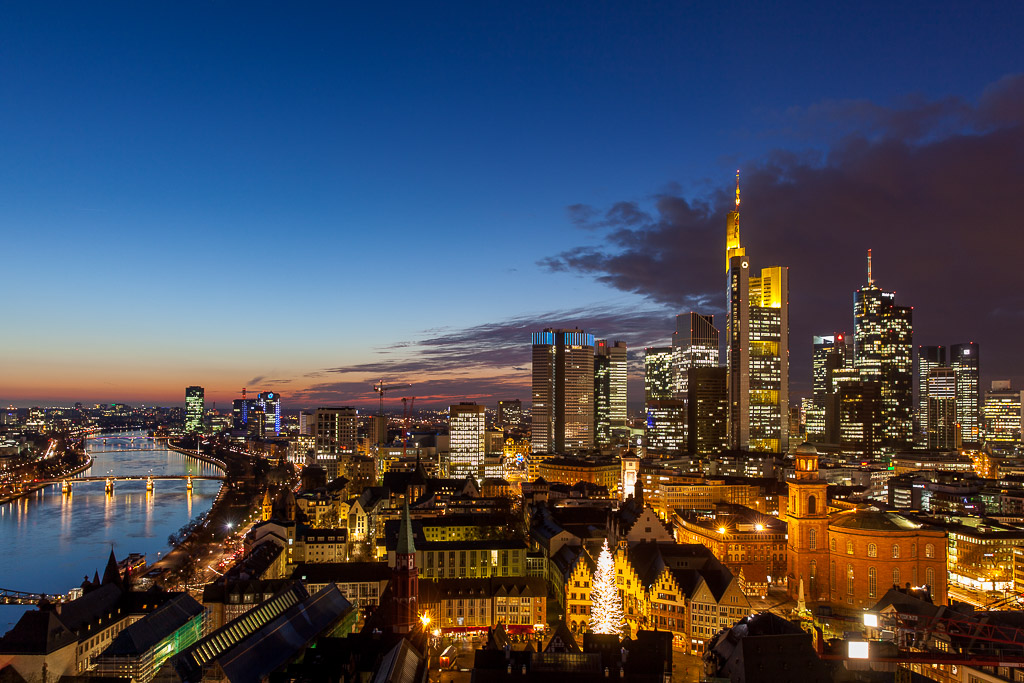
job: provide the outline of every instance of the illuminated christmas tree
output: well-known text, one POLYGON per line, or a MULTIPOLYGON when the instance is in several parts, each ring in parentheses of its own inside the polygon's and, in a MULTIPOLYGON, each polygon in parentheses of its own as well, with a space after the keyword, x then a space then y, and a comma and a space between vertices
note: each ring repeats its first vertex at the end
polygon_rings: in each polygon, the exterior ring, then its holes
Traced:
POLYGON ((623 620, 622 602, 616 586, 614 562, 606 539, 597 563, 593 579, 591 594, 591 631, 598 634, 620 634, 622 630, 623 620))

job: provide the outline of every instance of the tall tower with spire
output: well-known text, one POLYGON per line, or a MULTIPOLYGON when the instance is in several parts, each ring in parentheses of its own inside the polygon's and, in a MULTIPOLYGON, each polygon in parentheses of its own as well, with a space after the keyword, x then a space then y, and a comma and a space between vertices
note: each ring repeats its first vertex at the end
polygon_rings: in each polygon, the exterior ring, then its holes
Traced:
POLYGON ((739 174, 737 173, 735 208, 727 216, 726 261, 727 265, 726 308, 726 361, 728 369, 729 418, 729 443, 731 449, 785 453, 788 449, 789 419, 788 391, 789 367, 788 268, 779 266, 762 269, 759 276, 751 276, 750 261, 741 245, 739 232, 740 206, 739 174))
POLYGON ((871 249, 867 252, 867 283, 854 292, 854 365, 862 381, 879 383, 881 399, 882 445, 884 451, 891 453, 911 447, 913 438, 913 335, 912 307, 896 306, 895 293, 882 291, 876 284, 873 277, 871 249))
POLYGON ((407 500, 403 507, 396 551, 396 561, 392 580, 394 616, 392 622, 394 631, 400 633, 410 633, 418 623, 418 573, 414 534, 407 500))

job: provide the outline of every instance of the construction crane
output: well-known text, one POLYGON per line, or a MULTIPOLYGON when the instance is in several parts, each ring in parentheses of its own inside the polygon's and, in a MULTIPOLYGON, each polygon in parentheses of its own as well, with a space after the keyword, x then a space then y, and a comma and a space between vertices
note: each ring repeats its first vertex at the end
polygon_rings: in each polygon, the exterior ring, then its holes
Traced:
POLYGON ((405 458, 406 454, 406 448, 409 432, 408 421, 414 411, 414 406, 416 397, 402 397, 401 400, 403 404, 403 448, 402 457, 405 458))
POLYGON ((378 415, 382 418, 384 417, 383 406, 386 392, 392 389, 399 388, 410 387, 413 385, 408 383, 400 384, 386 384, 382 378, 373 388, 379 395, 379 410, 378 415))

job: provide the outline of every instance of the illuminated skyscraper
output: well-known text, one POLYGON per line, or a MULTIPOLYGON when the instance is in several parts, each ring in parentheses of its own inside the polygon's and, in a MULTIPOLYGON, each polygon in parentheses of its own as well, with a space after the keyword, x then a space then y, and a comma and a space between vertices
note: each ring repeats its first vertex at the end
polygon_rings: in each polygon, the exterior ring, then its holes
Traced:
POLYGON ((671 399, 651 400, 646 403, 646 426, 647 446, 650 451, 666 454, 687 450, 687 404, 685 400, 671 399))
MULTIPOLYGON (((837 416, 837 434, 834 440, 838 442, 842 455, 872 458, 880 453, 882 430, 881 403, 881 385, 877 382, 854 381, 851 377, 843 377, 844 381, 837 382, 835 386, 835 401, 837 416)), ((853 375, 852 371, 844 374, 853 375)))
POLYGON ((826 441, 836 433, 828 428, 830 418, 834 420, 836 415, 834 401, 836 386, 834 379, 836 371, 848 368, 852 365, 852 355, 846 336, 840 333, 834 335, 813 337, 813 353, 812 357, 813 369, 812 399, 807 409, 806 420, 807 440, 814 442, 826 441))
POLYGON ((532 334, 532 419, 531 450, 536 453, 556 452, 561 453, 593 449, 594 443, 594 336, 579 329, 547 329, 532 334))
POLYGON ((333 479, 343 474, 351 457, 355 453, 358 439, 358 411, 351 407, 322 407, 316 409, 312 419, 311 430, 314 437, 314 450, 317 463, 325 468, 329 478, 333 479))
POLYGON ((484 406, 472 403, 463 402, 449 407, 449 426, 450 444, 447 462, 442 462, 442 469, 447 477, 460 479, 470 477, 479 482, 485 477, 484 466, 486 450, 486 419, 484 406))
POLYGON ((204 399, 204 388, 200 386, 188 386, 185 391, 185 409, 186 413, 185 424, 185 431, 188 433, 197 433, 201 432, 203 427, 204 399))
POLYGON ((687 426, 688 452, 696 454, 712 454, 728 449, 728 423, 729 407, 727 385, 727 369, 723 367, 699 367, 688 369, 687 426))
POLYGON ((871 268, 871 254, 869 249, 868 258, 868 282, 854 293, 854 364, 863 381, 880 382, 883 451, 891 452, 911 447, 913 432, 913 340, 912 307, 896 306, 894 293, 881 291, 874 283, 871 268))
POLYGON ((1003 455, 1010 455, 1021 448, 1024 423, 1024 392, 1011 389, 1010 380, 998 380, 992 382, 990 390, 985 393, 982 424, 983 440, 986 446, 1003 455))
POLYGON ((957 379, 955 371, 949 367, 938 366, 931 369, 927 378, 926 388, 927 392, 927 445, 929 449, 940 450, 952 450, 957 448, 958 432, 956 417, 957 409, 957 379))
POLYGON ((779 266, 762 269, 759 276, 751 277, 749 260, 740 244, 739 228, 740 204, 739 175, 737 174, 735 209, 727 216, 727 235, 726 266, 727 270, 726 339, 730 415, 729 420, 730 447, 734 449, 774 452, 788 451, 789 425, 789 369, 788 268, 779 266))
POLYGON ((928 388, 927 384, 929 375, 932 369, 947 366, 946 346, 933 346, 919 345, 917 355, 917 371, 916 375, 918 396, 917 426, 918 442, 922 444, 928 444, 928 388))
POLYGON ((256 402, 257 434, 260 438, 264 438, 280 435, 281 427, 281 395, 275 392, 260 392, 257 396, 256 402))
POLYGON ((644 352, 644 372, 645 402, 656 400, 667 400, 674 398, 673 359, 673 349, 669 347, 647 347, 644 352))
POLYGON ((596 340, 594 361, 595 439, 598 446, 609 445, 612 441, 612 435, 615 430, 625 429, 627 425, 627 347, 625 342, 618 341, 610 343, 606 340, 596 340))
POLYGON ((973 342, 963 344, 958 344, 950 346, 950 364, 956 375, 956 401, 957 405, 956 418, 959 425, 963 444, 976 444, 980 442, 980 367, 979 346, 973 342))
POLYGON ((687 392, 687 371, 692 368, 719 367, 719 331, 714 326, 714 316, 690 312, 691 313, 676 315, 676 327, 672 341, 674 386, 675 398, 685 399, 687 392))
POLYGON ((496 414, 497 422, 497 427, 502 428, 517 427, 521 426, 523 416, 522 401, 517 398, 512 400, 502 400, 498 401, 496 414))

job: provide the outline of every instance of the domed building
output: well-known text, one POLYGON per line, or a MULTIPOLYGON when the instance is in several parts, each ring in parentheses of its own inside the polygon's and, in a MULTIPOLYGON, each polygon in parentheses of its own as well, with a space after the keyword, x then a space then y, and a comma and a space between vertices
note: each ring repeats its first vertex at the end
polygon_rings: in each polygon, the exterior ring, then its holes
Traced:
POLYGON ((873 508, 848 510, 832 514, 828 513, 827 482, 818 477, 818 455, 813 445, 805 443, 796 449, 796 476, 790 483, 785 519, 788 525, 787 556, 789 594, 794 599, 859 609, 873 606, 892 586, 928 586, 935 604, 946 603, 946 530, 920 524, 893 512, 884 512, 873 508))

